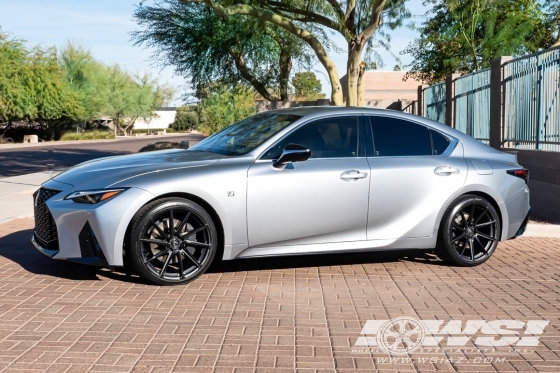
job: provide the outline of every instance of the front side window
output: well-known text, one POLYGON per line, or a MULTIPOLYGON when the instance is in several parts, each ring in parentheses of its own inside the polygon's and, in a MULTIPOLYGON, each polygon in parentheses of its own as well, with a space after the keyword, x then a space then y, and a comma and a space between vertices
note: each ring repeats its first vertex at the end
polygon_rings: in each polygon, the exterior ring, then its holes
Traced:
POLYGON ((353 116, 335 117, 317 120, 302 126, 286 136, 265 153, 262 159, 277 159, 281 154, 287 144, 298 144, 307 147, 311 152, 310 158, 335 158, 356 157, 358 153, 358 126, 357 117, 353 116))
POLYGON ((243 155, 253 150, 271 137, 297 120, 301 118, 301 116, 289 114, 283 114, 275 112, 270 112, 255 115, 240 121, 209 137, 189 149, 195 151, 205 151, 230 156, 243 155))
POLYGON ((375 156, 419 156, 432 155, 432 148, 429 128, 409 121, 388 117, 379 116, 377 117, 370 117, 371 125, 373 136, 375 156))

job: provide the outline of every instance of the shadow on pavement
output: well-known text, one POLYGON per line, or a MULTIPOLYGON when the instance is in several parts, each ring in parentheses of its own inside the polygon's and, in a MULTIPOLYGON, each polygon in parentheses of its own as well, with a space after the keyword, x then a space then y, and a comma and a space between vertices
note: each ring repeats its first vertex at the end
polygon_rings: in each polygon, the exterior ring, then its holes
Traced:
POLYGON ((33 274, 44 275, 72 280, 99 280, 99 276, 121 281, 143 284, 148 284, 143 279, 126 271, 122 268, 118 271, 114 272, 108 269, 88 266, 61 260, 52 260, 35 249, 30 240, 33 233, 32 229, 28 229, 12 233, 0 238, 0 256, 20 265, 23 269, 33 274))
MULTIPOLYGON (((442 261, 429 250, 395 250, 393 251, 359 252, 353 253, 308 255, 267 258, 257 258, 215 262, 208 271, 208 273, 222 273, 227 272, 269 270, 361 264, 386 263, 405 261, 437 265, 442 265, 442 261)), ((148 284, 142 278, 124 268, 118 268, 115 272, 105 268, 92 267, 75 263, 50 259, 35 249, 30 241, 33 230, 29 229, 12 233, 0 238, 0 256, 20 265, 24 269, 32 273, 74 280, 99 280, 99 276, 121 281, 142 284, 148 284)))
POLYGON ((264 270, 317 267, 362 264, 386 263, 403 261, 423 263, 433 265, 441 265, 444 263, 430 250, 409 249, 409 250, 373 251, 346 253, 338 253, 275 257, 242 259, 230 261, 219 261, 214 263, 208 271, 210 273, 264 270))

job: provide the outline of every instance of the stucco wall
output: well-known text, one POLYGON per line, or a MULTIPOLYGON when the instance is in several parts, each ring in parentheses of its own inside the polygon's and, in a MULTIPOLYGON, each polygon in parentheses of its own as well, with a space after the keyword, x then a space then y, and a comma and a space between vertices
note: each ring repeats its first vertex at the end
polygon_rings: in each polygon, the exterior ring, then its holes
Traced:
MULTIPOLYGON (((403 81, 406 71, 367 71, 364 73, 365 97, 366 101, 385 101, 410 100, 412 101, 417 99, 417 87, 423 83, 419 81, 411 78, 403 81)), ((346 96, 346 75, 340 79, 342 85, 343 95, 346 96)))
POLYGON ((170 124, 174 122, 176 114, 176 108, 162 108, 156 111, 157 117, 152 117, 149 123, 142 118, 138 118, 134 126, 135 129, 147 129, 149 124, 149 128, 154 129, 158 129, 169 128, 170 124))

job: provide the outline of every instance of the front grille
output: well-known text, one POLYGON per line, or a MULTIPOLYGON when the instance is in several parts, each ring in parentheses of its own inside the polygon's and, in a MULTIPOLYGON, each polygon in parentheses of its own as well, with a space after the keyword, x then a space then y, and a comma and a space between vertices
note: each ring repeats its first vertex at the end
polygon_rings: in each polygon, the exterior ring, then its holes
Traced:
POLYGON ((35 228, 34 232, 37 239, 38 238, 41 244, 47 248, 58 249, 58 235, 55 222, 45 202, 61 191, 45 188, 41 188, 33 195, 34 201, 35 228))

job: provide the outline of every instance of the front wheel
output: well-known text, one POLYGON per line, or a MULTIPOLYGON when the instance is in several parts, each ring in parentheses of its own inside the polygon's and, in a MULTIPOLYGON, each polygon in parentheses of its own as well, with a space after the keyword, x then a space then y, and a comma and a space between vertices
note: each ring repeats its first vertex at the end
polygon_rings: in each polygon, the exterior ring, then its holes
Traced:
POLYGON ((140 210, 134 219, 131 231, 130 251, 132 265, 139 274, 148 281, 160 285, 175 285, 189 282, 197 278, 207 270, 214 258, 217 248, 217 232, 214 224, 209 214, 199 205, 189 200, 180 198, 167 198, 150 203, 140 210))
POLYGON ((436 250, 437 255, 449 264, 461 266, 476 266, 488 260, 497 247, 501 233, 501 226, 498 213, 491 203, 484 198, 472 195, 466 195, 455 201, 447 210, 442 218, 436 250))

